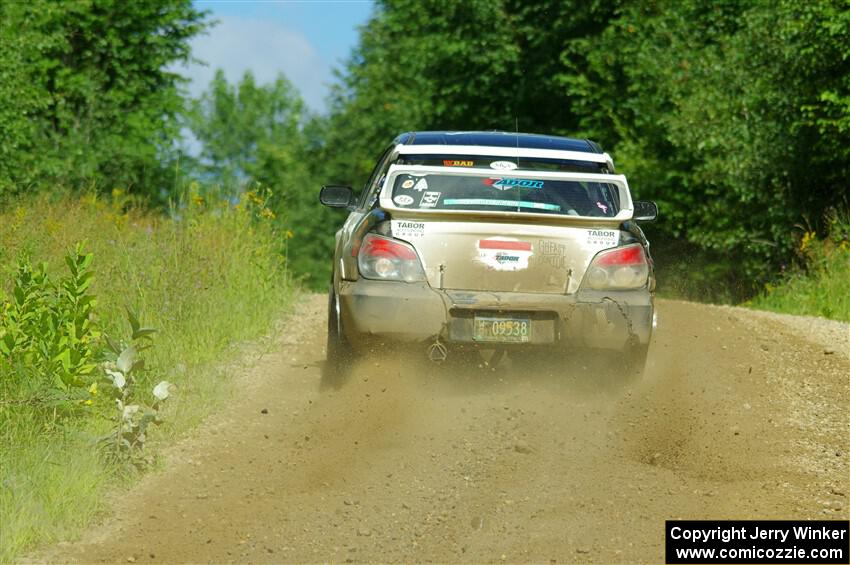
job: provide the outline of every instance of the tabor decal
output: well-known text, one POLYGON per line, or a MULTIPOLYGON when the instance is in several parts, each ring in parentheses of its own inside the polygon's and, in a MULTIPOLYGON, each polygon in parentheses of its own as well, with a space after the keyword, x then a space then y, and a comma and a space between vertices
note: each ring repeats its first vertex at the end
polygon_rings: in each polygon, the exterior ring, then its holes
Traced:
POLYGON ((544 187, 544 181, 538 180, 507 178, 490 178, 485 180, 482 182, 499 190, 505 191, 515 187, 533 189, 539 189, 544 187))
POLYGON ((425 236, 426 227, 426 223, 414 221, 392 220, 391 223, 391 229, 393 237, 404 238, 417 238, 425 236))
POLYGON ((619 231, 610 229, 589 229, 587 237, 587 243, 592 246, 604 247, 604 248, 617 246, 619 239, 619 231))
POLYGON ((478 241, 478 250, 477 261, 492 270, 505 271, 515 271, 527 269, 529 264, 529 259, 533 254, 531 243, 513 240, 489 239, 478 241))

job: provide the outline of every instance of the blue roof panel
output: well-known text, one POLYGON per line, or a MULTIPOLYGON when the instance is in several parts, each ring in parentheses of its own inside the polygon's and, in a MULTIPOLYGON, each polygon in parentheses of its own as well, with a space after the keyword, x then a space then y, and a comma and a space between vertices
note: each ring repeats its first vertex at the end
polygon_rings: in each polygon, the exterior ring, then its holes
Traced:
POLYGON ((593 153, 602 153, 601 148, 595 143, 589 140, 534 134, 497 131, 478 131, 466 132, 444 131, 422 131, 420 132, 409 132, 399 135, 396 139, 396 143, 411 145, 467 145, 501 147, 515 147, 535 149, 545 149, 565 151, 573 151, 593 153))

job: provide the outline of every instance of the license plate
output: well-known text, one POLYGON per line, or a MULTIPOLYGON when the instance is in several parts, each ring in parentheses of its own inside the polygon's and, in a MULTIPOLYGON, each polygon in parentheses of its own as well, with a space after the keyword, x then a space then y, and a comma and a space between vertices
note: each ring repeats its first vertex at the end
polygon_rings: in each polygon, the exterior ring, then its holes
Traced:
POLYGON ((474 319, 474 333, 473 337, 474 341, 520 343, 531 341, 532 331, 532 325, 530 319, 522 317, 482 317, 476 316, 474 319))

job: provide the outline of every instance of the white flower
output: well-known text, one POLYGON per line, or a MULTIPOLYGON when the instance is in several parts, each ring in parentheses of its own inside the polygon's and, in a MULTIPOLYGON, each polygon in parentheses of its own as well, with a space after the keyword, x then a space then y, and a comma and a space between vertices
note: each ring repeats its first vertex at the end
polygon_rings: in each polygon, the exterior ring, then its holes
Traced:
POLYGON ((171 384, 167 381, 162 381, 156 385, 153 390, 153 396, 162 401, 169 397, 171 384))
POLYGON ((126 381, 125 377, 123 373, 119 371, 113 371, 106 368, 106 372, 110 377, 115 387, 121 390, 126 385, 126 381))

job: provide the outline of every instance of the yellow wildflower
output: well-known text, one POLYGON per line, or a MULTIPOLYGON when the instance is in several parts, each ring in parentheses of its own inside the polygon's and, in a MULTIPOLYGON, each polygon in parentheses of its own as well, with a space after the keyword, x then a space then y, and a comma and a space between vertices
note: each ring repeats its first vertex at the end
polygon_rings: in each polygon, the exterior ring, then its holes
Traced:
POLYGON ((805 251, 809 247, 816 236, 815 232, 809 231, 804 233, 801 241, 800 248, 801 251, 805 251))
POLYGON ((193 202, 198 206, 202 206, 204 203, 204 198, 198 195, 194 195, 196 196, 193 196, 193 202))
POLYGON ((91 395, 96 396, 98 393, 98 389, 97 382, 94 382, 89 388, 88 390, 91 395))
POLYGON ((294 233, 290 230, 286 230, 285 235, 286 239, 291 239, 293 236, 294 238, 294 233))
POLYGON ((271 210, 267 208, 263 208, 260 213, 260 216, 264 218, 270 219, 274 219, 275 215, 272 210, 271 210))

